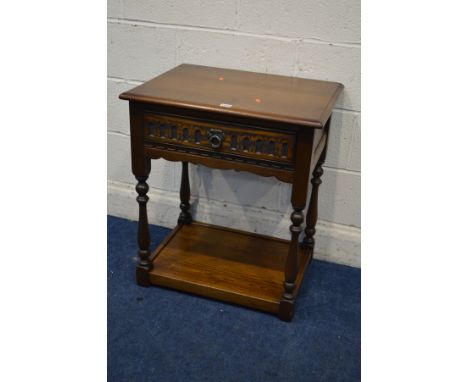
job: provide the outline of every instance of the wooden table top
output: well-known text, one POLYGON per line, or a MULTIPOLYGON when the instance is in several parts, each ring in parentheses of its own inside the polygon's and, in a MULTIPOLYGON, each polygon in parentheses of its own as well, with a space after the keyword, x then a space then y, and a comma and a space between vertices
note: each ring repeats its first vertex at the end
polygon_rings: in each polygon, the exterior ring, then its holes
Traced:
POLYGON ((121 94, 120 98, 125 100, 195 109, 263 119, 275 122, 288 123, 317 128, 322 128, 325 124, 332 111, 334 105, 343 88, 342 84, 332 82, 282 76, 219 68, 186 64, 182 64, 141 85, 121 94))

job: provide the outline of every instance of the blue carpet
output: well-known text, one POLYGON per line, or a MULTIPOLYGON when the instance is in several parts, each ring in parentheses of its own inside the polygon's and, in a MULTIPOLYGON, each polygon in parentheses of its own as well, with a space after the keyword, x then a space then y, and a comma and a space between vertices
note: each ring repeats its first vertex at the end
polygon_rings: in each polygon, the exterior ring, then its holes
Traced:
MULTIPOLYGON (((114 382, 126 381, 179 382, 214 381, 218 382, 319 381, 360 381, 360 269, 317 261, 313 261, 309 268, 300 292, 293 321, 289 323, 280 321, 276 316, 183 293, 156 287, 145 288, 137 286, 134 278, 137 226, 136 222, 109 216, 108 221, 108 380, 114 382)), ((160 242, 171 230, 151 225, 152 248, 160 242)))

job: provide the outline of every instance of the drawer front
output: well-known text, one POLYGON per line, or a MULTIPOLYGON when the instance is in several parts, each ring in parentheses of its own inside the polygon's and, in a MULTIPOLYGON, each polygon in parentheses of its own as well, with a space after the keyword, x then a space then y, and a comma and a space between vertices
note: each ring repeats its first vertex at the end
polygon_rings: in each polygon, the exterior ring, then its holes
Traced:
POLYGON ((202 152, 206 155, 223 153, 231 156, 291 164, 294 162, 294 153, 295 137, 294 133, 271 131, 237 126, 221 123, 206 122, 170 116, 149 114, 145 114, 144 125, 145 143, 162 147, 175 148, 185 148, 202 152))

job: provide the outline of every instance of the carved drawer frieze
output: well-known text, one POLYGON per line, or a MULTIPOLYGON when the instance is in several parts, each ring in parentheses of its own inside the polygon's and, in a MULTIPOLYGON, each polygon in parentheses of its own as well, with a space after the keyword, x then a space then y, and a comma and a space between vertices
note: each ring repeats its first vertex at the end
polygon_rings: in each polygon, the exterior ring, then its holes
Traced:
POLYGON ((270 131, 259 131, 258 129, 253 132, 248 128, 179 118, 159 115, 147 114, 144 119, 144 127, 145 141, 149 143, 157 143, 183 147, 208 151, 256 159, 287 163, 293 163, 295 137, 293 133, 270 131))

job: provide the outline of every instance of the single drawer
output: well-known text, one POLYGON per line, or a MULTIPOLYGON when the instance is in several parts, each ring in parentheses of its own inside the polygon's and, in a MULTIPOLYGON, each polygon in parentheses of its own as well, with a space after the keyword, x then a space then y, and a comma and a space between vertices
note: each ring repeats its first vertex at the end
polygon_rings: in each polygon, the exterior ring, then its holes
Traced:
POLYGON ((294 133, 282 132, 256 129, 247 127, 215 122, 207 122, 157 114, 145 114, 144 123, 145 144, 154 145, 155 143, 162 148, 166 147, 170 149, 185 148, 202 152, 203 154, 216 156, 221 153, 231 156, 292 164, 294 160, 294 153, 295 137, 294 133))

